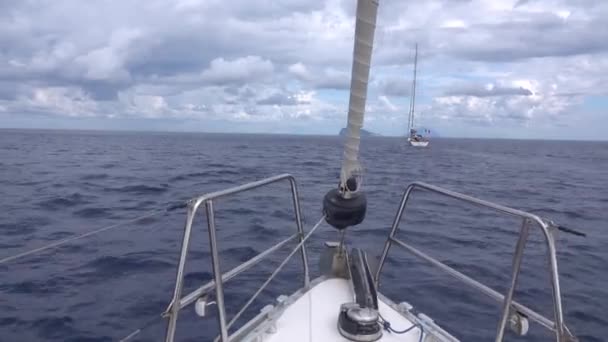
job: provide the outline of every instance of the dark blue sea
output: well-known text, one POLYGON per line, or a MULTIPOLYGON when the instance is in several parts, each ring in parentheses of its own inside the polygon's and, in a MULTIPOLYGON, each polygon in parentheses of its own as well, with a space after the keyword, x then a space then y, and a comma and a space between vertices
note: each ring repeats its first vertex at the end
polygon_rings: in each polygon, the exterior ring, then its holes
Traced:
MULTIPOLYGON (((320 218, 322 195, 337 184, 343 143, 339 137, 20 130, 0 130, 0 258, 125 220, 209 192, 283 173, 292 173, 298 181, 306 230, 320 218)), ((423 181, 548 217, 563 225, 585 232, 588 238, 559 233, 557 237, 565 320, 581 341, 605 341, 608 328, 608 142, 535 141, 434 139, 428 149, 408 149, 401 138, 370 137, 362 139, 362 160, 365 171, 364 185, 369 201, 367 220, 347 233, 348 244, 365 248, 371 256, 379 255, 406 185, 414 181, 423 181)), ((164 311, 172 296, 186 212, 180 208, 51 250, 0 265, 0 341, 117 341, 164 311)), ((397 236, 470 276, 504 293, 510 278, 511 259, 521 221, 497 216, 488 211, 417 191, 397 236)), ((493 341, 501 306, 394 246, 382 277, 381 291, 395 301, 407 301, 464 341, 493 341)), ((282 183, 215 202, 222 270, 228 270, 295 232, 288 184, 282 183)), ((552 318, 546 250, 539 229, 532 230, 515 298, 552 318)), ((291 250, 285 247, 265 263, 225 284, 229 318, 238 310, 291 250)), ((185 293, 211 279, 210 253, 203 211, 197 216, 187 267, 185 293)), ((217 335, 215 312, 206 318, 198 318, 191 307, 181 312, 177 336, 179 341, 210 340, 217 335)), ((302 283, 300 259, 296 255, 246 316, 250 317, 267 302, 297 289, 302 283)), ((324 225, 308 246, 313 275, 319 274, 317 265, 323 242, 339 238, 334 230, 324 225)), ((152 321, 136 341, 163 341, 166 321, 152 321)), ((531 323, 530 341, 552 340, 542 327, 531 323)), ((510 332, 506 340, 517 339, 510 332)))

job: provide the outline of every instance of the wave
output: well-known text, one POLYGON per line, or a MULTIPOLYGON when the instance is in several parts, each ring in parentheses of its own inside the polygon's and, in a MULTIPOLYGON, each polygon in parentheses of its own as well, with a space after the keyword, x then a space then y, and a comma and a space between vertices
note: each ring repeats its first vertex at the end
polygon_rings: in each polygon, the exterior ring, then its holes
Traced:
POLYGON ((167 192, 169 187, 167 184, 162 184, 158 186, 154 186, 141 184, 135 185, 130 185, 117 188, 107 188, 104 190, 111 192, 117 192, 137 195, 158 194, 167 192))
POLYGON ((170 182, 172 182, 190 180, 194 178, 202 178, 208 176, 208 172, 192 172, 194 173, 189 173, 181 175, 175 176, 169 179, 170 182))
POLYGON ((108 174, 104 173, 93 173, 95 174, 90 174, 84 175, 79 178, 82 180, 101 180, 108 179, 110 176, 108 174))
POLYGON ((31 327, 38 330, 45 336, 60 336, 73 331, 72 325, 75 321, 69 316, 51 316, 36 320, 32 323, 31 327))
POLYGON ((73 212, 74 215, 79 217, 86 218, 106 218, 110 216, 111 216, 111 212, 109 208, 89 207, 82 209, 73 212))
POLYGON ((74 285, 74 282, 66 276, 57 276, 49 279, 33 280, 29 280, 13 283, 4 284, 0 286, 0 289, 4 292, 15 294, 40 295, 45 295, 62 293, 74 285))
POLYGON ((46 199, 39 202, 37 204, 41 209, 46 210, 59 210, 79 205, 90 203, 90 199, 91 197, 83 195, 79 192, 75 192, 66 196, 56 197, 46 199))
POLYGON ((34 233, 39 228, 49 225, 52 221, 45 217, 32 216, 13 223, 0 223, 0 234, 7 236, 11 236, 26 235, 34 233))
POLYGON ((78 269, 80 271, 75 275, 79 280, 79 282, 84 284, 118 278, 138 273, 152 273, 174 268, 175 265, 157 257, 152 253, 132 253, 118 257, 114 256, 105 256, 94 259, 78 269))
MULTIPOLYGON (((286 172, 294 174, 298 182, 306 232, 321 214, 322 195, 337 184, 342 146, 337 139, 316 137, 245 139, 235 135, 209 138, 204 135, 113 133, 110 140, 106 134, 83 134, 47 133, 62 138, 62 145, 30 135, 17 145, 0 134, 0 141, 25 153, 3 154, 0 163, 0 208, 0 244, 6 256, 115 221, 119 215, 127 219, 176 200, 286 172), (41 159, 60 148, 80 151, 41 159), (81 153, 99 149, 99 155, 81 153), (208 146, 203 152, 195 146, 208 146)), ((607 259, 602 224, 607 218, 606 145, 545 144, 541 146, 524 142, 436 140, 430 150, 404 150, 388 138, 362 143, 360 156, 365 169, 364 189, 368 196, 368 214, 364 222, 347 233, 349 243, 365 249, 370 257, 380 254, 405 187, 415 179, 512 206, 536 209, 544 216, 586 231, 596 238, 580 239, 561 234, 559 248, 567 320, 582 340, 601 341, 607 322, 601 314, 607 310, 604 287, 607 279, 602 271, 607 259)), ((1 341, 111 341, 163 310, 171 296, 184 228, 185 209, 129 225, 136 229, 116 230, 0 266, 6 277, 0 285, 1 341)), ((450 201, 415 193, 404 217, 398 237, 499 289, 509 283, 498 281, 505 273, 488 273, 511 262, 519 221, 509 227, 474 207, 464 209, 450 201)), ((488 340, 495 335, 495 306, 481 306, 475 294, 399 248, 392 248, 382 275, 382 291, 396 301, 409 301, 450 331, 459 332, 462 340, 488 340), (475 319, 477 329, 460 329, 475 319)), ((215 201, 221 267, 224 272, 295 232, 289 187, 283 183, 215 201)), ((184 293, 212 279, 205 211, 203 207, 196 216, 186 270, 184 293)), ((291 244, 233 280, 227 287, 228 311, 238 309, 296 243, 291 244)), ((260 298, 260 305, 276 299, 276 295, 301 284, 299 256, 295 255, 260 298)), ((519 300, 541 295, 536 289, 550 291, 546 269, 523 269, 519 300)), ((309 259, 312 272, 324 240, 338 240, 335 230, 324 225, 310 240, 309 259)), ((546 257, 540 234, 531 234, 525 261, 545 265, 546 257)), ((180 334, 208 340, 216 336, 198 321, 186 322, 180 334)))

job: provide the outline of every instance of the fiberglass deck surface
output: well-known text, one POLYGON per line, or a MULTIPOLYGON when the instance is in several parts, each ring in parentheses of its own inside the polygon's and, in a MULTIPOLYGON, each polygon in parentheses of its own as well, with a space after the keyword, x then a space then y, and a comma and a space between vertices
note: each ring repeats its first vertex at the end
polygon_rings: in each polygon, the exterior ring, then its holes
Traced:
MULTIPOLYGON (((266 342, 283 342, 287 341, 294 342, 343 342, 350 341, 340 335, 337 327, 338 315, 341 304, 352 301, 353 296, 348 281, 336 278, 323 281, 314 287, 286 309, 277 321, 275 333, 264 333, 262 340, 266 342)), ((397 330, 403 330, 413 325, 410 321, 381 301, 379 301, 379 310, 381 315, 390 322, 392 327, 397 330)), ((420 331, 417 327, 405 334, 395 334, 384 331, 382 338, 377 341, 388 342, 419 342, 420 331)))

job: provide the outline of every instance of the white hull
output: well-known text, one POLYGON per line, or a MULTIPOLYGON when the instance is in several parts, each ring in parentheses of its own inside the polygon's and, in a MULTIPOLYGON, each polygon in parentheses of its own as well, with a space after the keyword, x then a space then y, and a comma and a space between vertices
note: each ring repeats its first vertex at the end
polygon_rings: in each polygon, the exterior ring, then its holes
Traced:
MULTIPOLYGON (((254 318, 252 322, 259 321, 256 325, 243 328, 249 332, 237 332, 234 337, 243 337, 242 341, 271 342, 349 342, 338 332, 338 315, 341 304, 353 301, 352 287, 347 279, 321 277, 312 282, 312 288, 305 292, 301 290, 289 297, 284 296, 280 299, 283 303, 263 311, 258 318, 254 318)), ((424 336, 432 335, 435 341, 453 342, 458 340, 437 326, 427 317, 421 314, 421 318, 406 310, 397 310, 397 306, 383 296, 379 295, 379 312, 395 329, 404 330, 416 324, 424 325, 424 336)), ((410 331, 404 334, 395 334, 384 331, 382 337, 376 341, 387 342, 419 342, 421 331, 419 327, 415 327, 410 331)))
POLYGON ((417 141, 409 140, 410 145, 414 147, 427 147, 429 145, 429 141, 417 141))

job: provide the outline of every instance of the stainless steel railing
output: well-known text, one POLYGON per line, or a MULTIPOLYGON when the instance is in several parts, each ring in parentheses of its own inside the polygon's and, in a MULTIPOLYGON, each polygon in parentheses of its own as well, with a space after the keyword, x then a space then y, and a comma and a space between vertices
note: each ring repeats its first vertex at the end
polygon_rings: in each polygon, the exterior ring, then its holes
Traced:
MULTIPOLYGON (((292 252, 284 261, 283 265, 299 249, 301 253, 304 275, 304 286, 308 286, 310 281, 306 250, 304 244, 308 236, 304 236, 301 212, 296 181, 290 174, 283 174, 224 190, 200 196, 190 201, 188 205, 188 210, 176 280, 175 288, 172 300, 165 314, 169 319, 166 335, 166 342, 173 342, 174 338, 179 310, 195 302, 198 298, 212 290, 215 289, 221 341, 228 342, 228 330, 239 314, 230 323, 226 323, 226 314, 224 301, 223 284, 240 273, 251 268, 272 253, 292 241, 297 239, 299 243, 292 252), (213 201, 220 198, 254 189, 284 180, 289 180, 295 217, 297 233, 278 243, 244 263, 223 274, 221 271, 216 231, 213 201), (194 218, 199 208, 203 203, 205 204, 213 273, 213 280, 183 297, 182 292, 184 272, 194 218)), ((258 291, 258 294, 280 269, 280 266, 258 291)), ((250 304, 247 303, 241 312, 250 304)))
POLYGON ((555 332, 556 338, 558 342, 570 341, 575 340, 564 324, 555 243, 551 230, 552 226, 536 215, 486 201, 421 182, 417 182, 408 186, 404 192, 399 208, 393 222, 392 227, 384 247, 375 276, 376 285, 379 286, 379 279, 390 248, 394 244, 400 246, 464 283, 503 304, 502 314, 497 331, 495 341, 502 341, 511 309, 518 311, 526 315, 532 320, 555 332), (522 218, 522 224, 512 263, 511 281, 506 296, 469 277, 397 238, 396 234, 406 210, 407 205, 412 193, 416 189, 423 190, 490 209, 508 215, 522 218), (513 300, 513 295, 516 287, 524 250, 530 228, 533 224, 541 229, 547 246, 551 279, 554 322, 533 310, 513 300))

